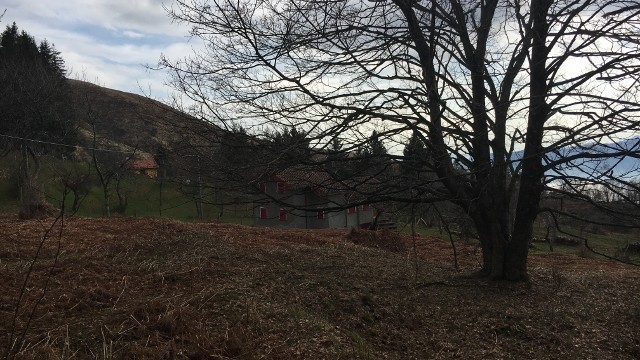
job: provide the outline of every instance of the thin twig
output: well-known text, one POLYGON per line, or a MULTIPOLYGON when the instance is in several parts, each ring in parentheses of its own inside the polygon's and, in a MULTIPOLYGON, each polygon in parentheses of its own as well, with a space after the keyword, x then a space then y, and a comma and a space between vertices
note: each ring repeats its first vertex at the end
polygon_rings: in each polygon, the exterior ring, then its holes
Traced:
POLYGON ((459 270, 459 267, 457 255, 457 249, 454 241, 449 227, 442 214, 436 206, 432 206, 438 215, 444 228, 447 233, 452 247, 454 259, 454 265, 456 270, 459 270))

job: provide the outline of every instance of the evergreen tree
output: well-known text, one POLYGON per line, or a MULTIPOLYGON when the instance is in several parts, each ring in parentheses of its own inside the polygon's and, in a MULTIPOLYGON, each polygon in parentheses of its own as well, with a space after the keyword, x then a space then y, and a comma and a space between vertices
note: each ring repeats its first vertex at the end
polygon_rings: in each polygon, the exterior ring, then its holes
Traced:
POLYGON ((295 128, 287 128, 280 132, 275 132, 272 137, 271 145, 273 158, 277 159, 277 167, 284 168, 298 164, 309 162, 311 153, 309 140, 306 132, 298 130, 295 128))
POLYGON ((47 151, 71 151, 72 147, 62 147, 51 143, 75 145, 78 136, 73 113, 70 104, 63 60, 53 46, 44 41, 38 46, 34 38, 24 31, 20 31, 14 22, 0 34, 0 146, 4 153, 18 149, 22 155, 21 174, 22 201, 28 215, 30 208, 37 208, 44 200, 36 185, 40 167, 40 156, 47 151))
POLYGON ((16 54, 17 41, 19 33, 18 28, 15 22, 10 26, 8 26, 5 30, 0 36, 0 56, 5 60, 11 54, 16 54))
POLYGON ((379 159, 381 160, 385 158, 387 154, 387 150, 380 138, 380 136, 377 131, 373 130, 371 135, 368 140, 366 150, 368 155, 375 159, 379 159))
POLYGON ((246 171, 260 159, 259 149, 253 143, 253 139, 242 126, 236 125, 231 128, 227 131, 221 133, 219 146, 221 148, 216 152, 217 156, 217 162, 215 165, 218 171, 222 172, 226 178, 233 179, 243 179, 251 176, 246 171))
POLYGON ((58 76, 58 78, 63 79, 65 78, 66 72, 64 61, 60 54, 52 43, 51 46, 45 38, 40 44, 38 48, 38 52, 40 60, 47 71, 58 76))
MULTIPOLYGON (((64 62, 54 46, 49 44, 46 40, 37 45, 35 39, 24 31, 20 32, 14 22, 0 34, 0 134, 13 137, 11 140, 5 137, 2 143, 4 150, 23 147, 25 140, 15 139, 43 140, 71 145, 75 144, 76 133, 68 98, 68 89, 66 84, 64 62)), ((31 141, 30 147, 43 147, 31 141)))
POLYGON ((323 165, 325 169, 334 179, 339 181, 347 179, 352 176, 353 170, 351 162, 348 153, 345 152, 343 148, 343 142, 338 137, 334 137, 329 142, 327 150, 327 158, 323 165))
POLYGON ((416 182, 420 180, 425 180, 425 177, 429 170, 429 166, 432 160, 430 153, 423 142, 415 132, 409 140, 403 151, 403 160, 401 164, 401 170, 404 178, 410 182, 416 182))
POLYGON ((387 150, 382 141, 379 134, 374 129, 364 145, 364 147, 356 152, 356 163, 354 167, 355 171, 353 176, 375 176, 379 177, 386 168, 388 163, 388 155, 387 150))

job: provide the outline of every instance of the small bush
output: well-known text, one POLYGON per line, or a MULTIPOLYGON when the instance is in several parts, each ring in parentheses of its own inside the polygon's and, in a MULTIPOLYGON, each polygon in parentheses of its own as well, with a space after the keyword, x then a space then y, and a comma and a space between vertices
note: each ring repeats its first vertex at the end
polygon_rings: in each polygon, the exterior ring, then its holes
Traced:
POLYGON ((624 262, 629 262, 631 261, 630 257, 626 248, 618 248, 615 253, 614 256, 614 258, 624 262))
POLYGON ((18 214, 18 218, 22 220, 35 219, 43 219, 49 217, 55 216, 58 211, 54 206, 46 202, 40 202, 42 203, 28 204, 24 204, 21 208, 18 214))
POLYGON ((595 256, 596 254, 592 251, 582 242, 578 248, 577 250, 577 254, 579 257, 586 258, 595 258, 595 256))
POLYGON ((631 252, 634 253, 640 253, 640 241, 636 242, 627 244, 623 250, 627 253, 631 252))
POLYGON ((394 252, 402 252, 406 250, 406 246, 402 241, 399 234, 397 232, 389 230, 378 230, 374 231, 370 230, 364 230, 352 228, 346 237, 350 241, 355 244, 368 247, 377 248, 394 252))

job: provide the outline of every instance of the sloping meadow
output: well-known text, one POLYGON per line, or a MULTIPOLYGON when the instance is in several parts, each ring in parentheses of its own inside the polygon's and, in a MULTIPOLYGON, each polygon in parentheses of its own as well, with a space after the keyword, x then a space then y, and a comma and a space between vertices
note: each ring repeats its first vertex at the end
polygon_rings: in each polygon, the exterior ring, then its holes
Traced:
POLYGON ((460 270, 454 269, 450 243, 434 238, 412 237, 389 232, 356 232, 344 230, 280 230, 216 223, 183 223, 165 219, 121 218, 100 219, 78 218, 66 220, 62 230, 56 225, 39 253, 25 287, 24 282, 43 235, 53 220, 23 221, 5 218, 0 220, 0 355, 20 359, 162 359, 404 359, 571 358, 632 359, 640 357, 640 272, 637 268, 568 255, 533 254, 530 263, 531 283, 524 284, 484 281, 467 276, 477 267, 476 249, 470 244, 458 243, 460 270))

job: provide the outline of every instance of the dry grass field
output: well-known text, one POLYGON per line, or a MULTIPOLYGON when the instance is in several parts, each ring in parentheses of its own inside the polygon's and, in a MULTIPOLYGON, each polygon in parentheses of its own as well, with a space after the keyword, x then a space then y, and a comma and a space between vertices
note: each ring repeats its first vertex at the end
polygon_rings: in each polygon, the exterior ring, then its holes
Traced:
POLYGON ((531 283, 523 284, 479 280, 469 276, 477 267, 477 248, 458 243, 460 270, 454 269, 451 245, 436 238, 417 237, 414 242, 410 236, 386 232, 276 230, 219 223, 185 223, 167 219, 129 218, 65 218, 64 229, 56 225, 38 253, 37 260, 29 271, 43 235, 54 219, 23 221, 0 217, 0 356, 14 359, 218 359, 640 359, 640 268, 607 261, 582 258, 568 254, 531 254, 530 261, 531 283))

